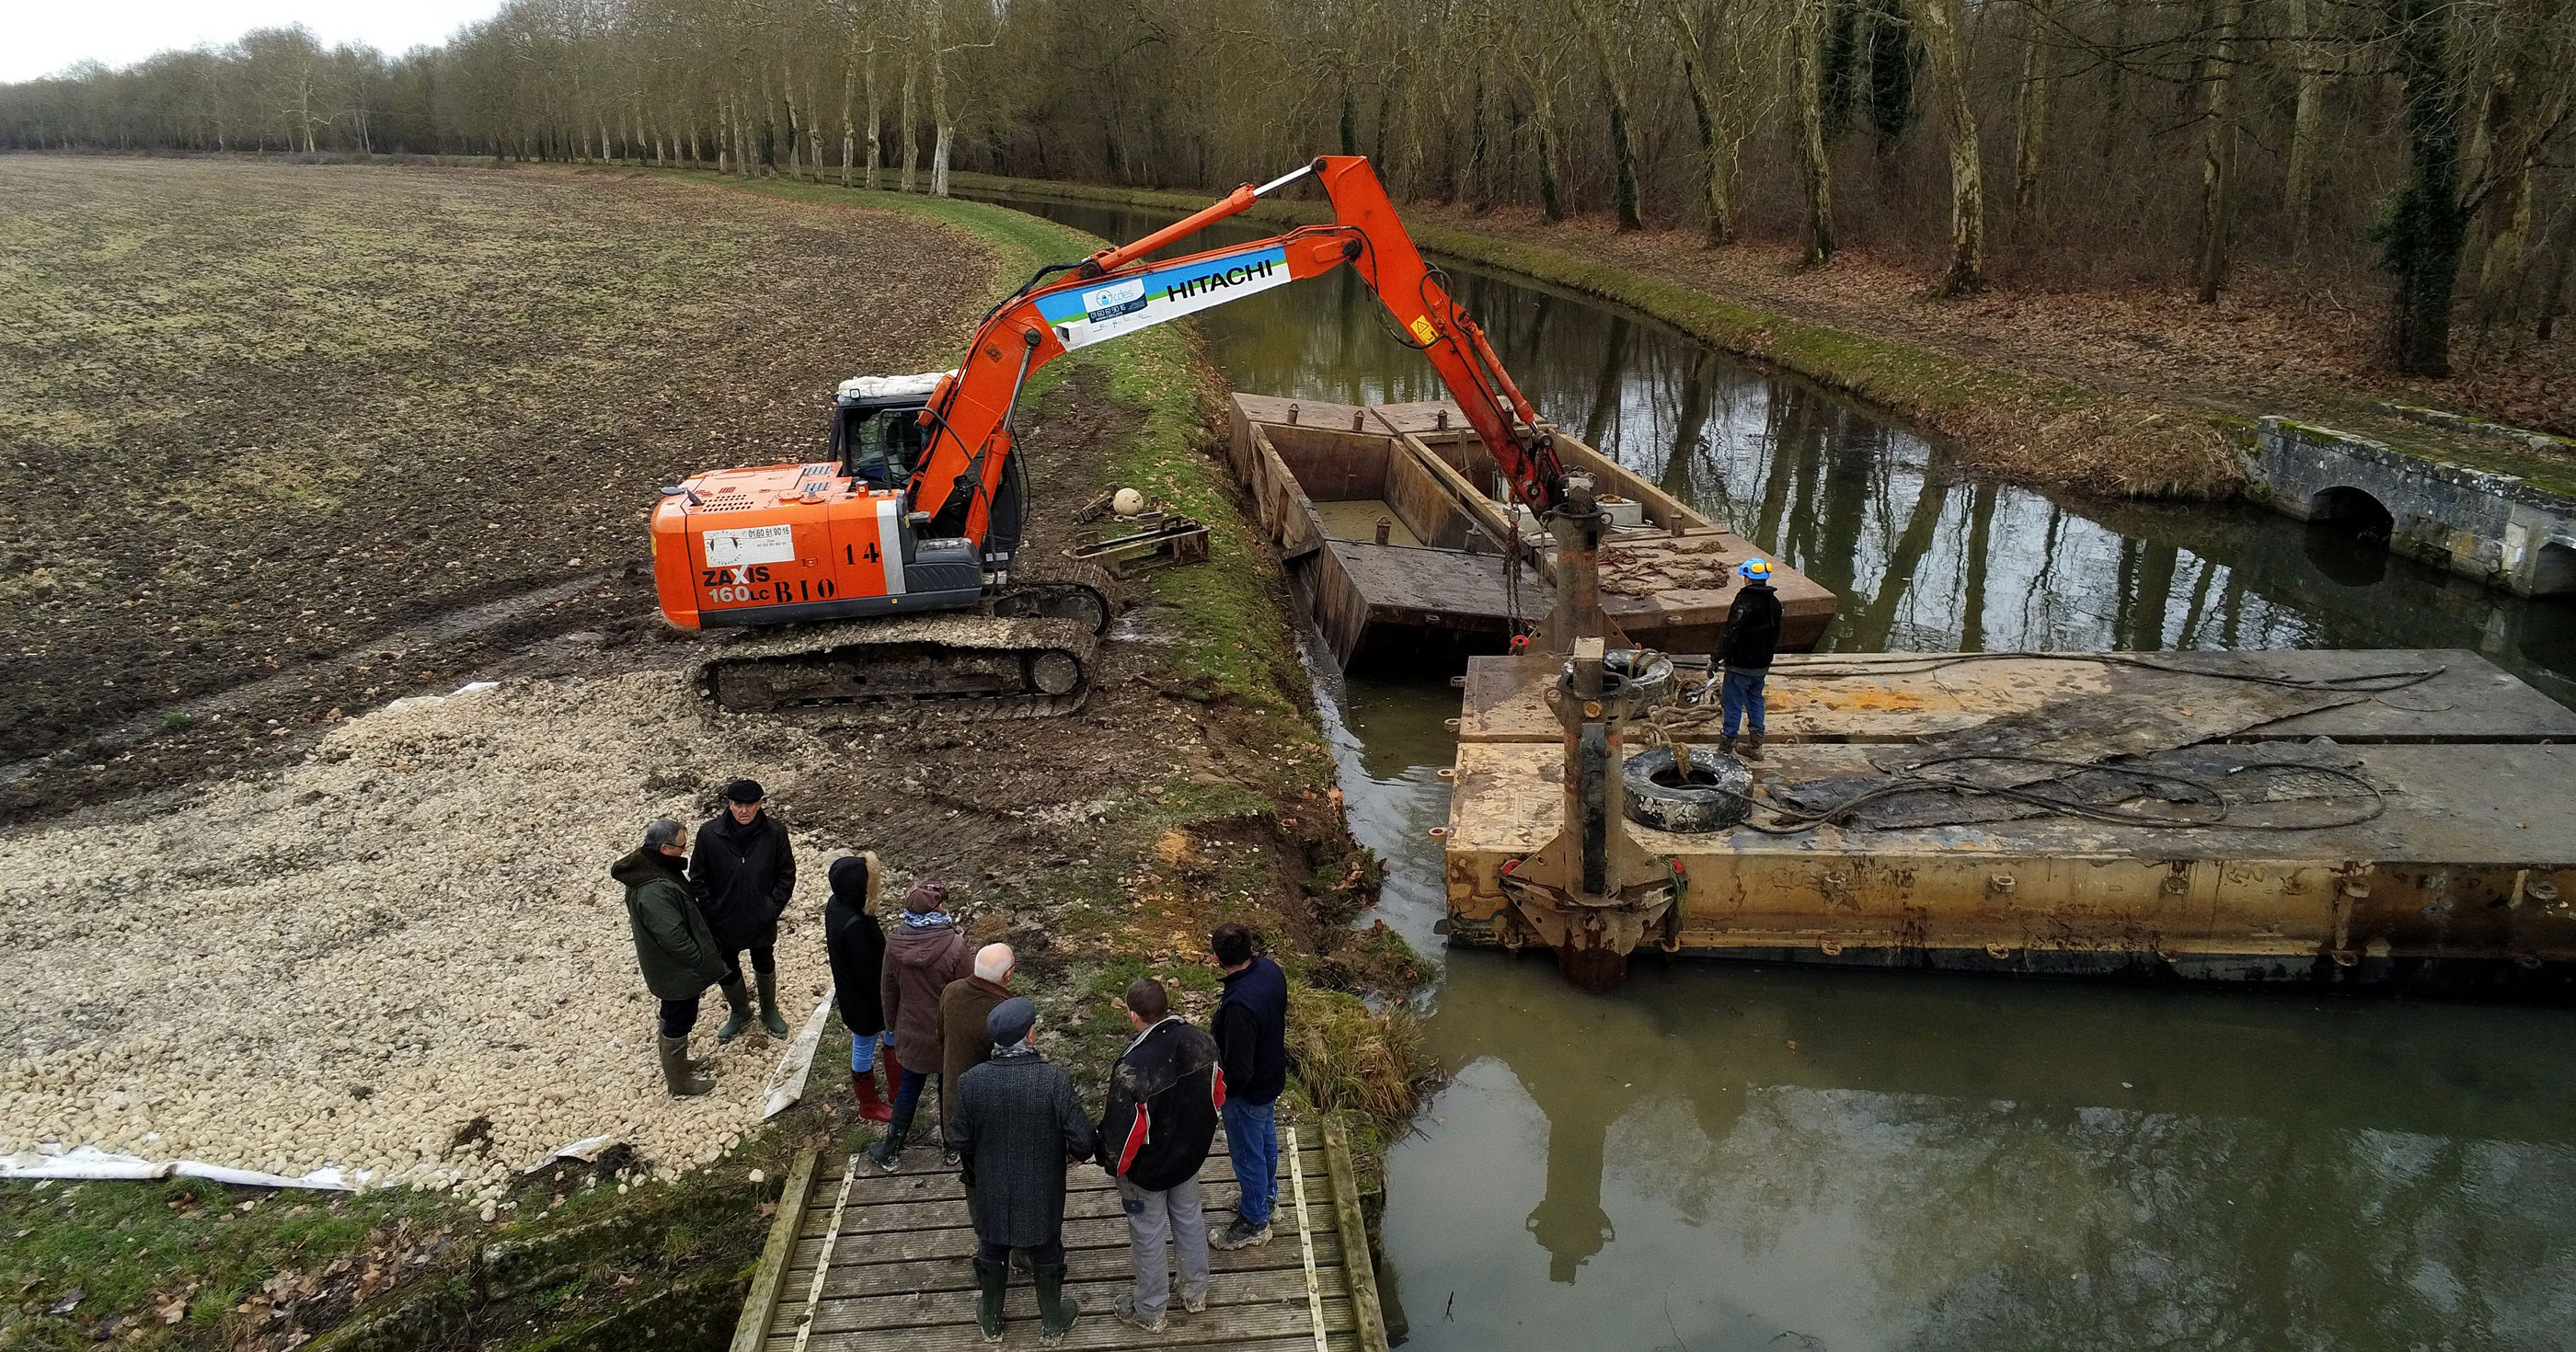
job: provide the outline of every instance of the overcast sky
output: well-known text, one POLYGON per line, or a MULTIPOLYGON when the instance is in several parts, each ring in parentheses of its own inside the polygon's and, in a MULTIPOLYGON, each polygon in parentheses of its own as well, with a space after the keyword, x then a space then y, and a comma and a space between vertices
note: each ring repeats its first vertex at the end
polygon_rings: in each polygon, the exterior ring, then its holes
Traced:
POLYGON ((95 59, 115 67, 130 64, 162 50, 228 42, 253 28, 304 23, 327 45, 358 41, 395 56, 413 46, 441 42, 460 26, 490 16, 501 0, 0 0, 0 83, 54 74, 79 61, 95 59))

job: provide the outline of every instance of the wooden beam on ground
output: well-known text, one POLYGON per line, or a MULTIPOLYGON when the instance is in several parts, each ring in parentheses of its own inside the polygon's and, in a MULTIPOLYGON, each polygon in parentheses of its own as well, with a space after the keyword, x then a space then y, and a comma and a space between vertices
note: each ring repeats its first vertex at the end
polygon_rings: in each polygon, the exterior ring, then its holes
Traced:
POLYGON ((808 1149, 797 1153, 781 1194, 771 1230, 729 1347, 731 1352, 759 1352, 768 1336, 770 1319, 786 1283, 799 1236, 803 1214, 816 1175, 819 1152, 808 1149))

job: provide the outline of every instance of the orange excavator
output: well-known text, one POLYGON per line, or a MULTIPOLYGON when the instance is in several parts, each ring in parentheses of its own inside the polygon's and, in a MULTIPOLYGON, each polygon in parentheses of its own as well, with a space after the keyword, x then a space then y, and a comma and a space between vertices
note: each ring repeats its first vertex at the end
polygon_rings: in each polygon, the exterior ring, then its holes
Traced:
POLYGON ((1116 601, 1104 576, 1015 566, 1028 501, 1012 417, 1030 375, 1066 352, 1350 265, 1393 315, 1399 340, 1424 352, 1525 503, 1543 518, 1557 508, 1565 480, 1549 432, 1503 369, 1482 332, 1421 257, 1365 157, 1328 155, 1263 186, 1245 185, 1202 211, 1133 243, 1042 269, 986 314, 958 368, 928 377, 863 377, 845 383, 836 402, 832 460, 705 472, 666 490, 651 522, 658 598, 665 617, 678 628, 746 630, 707 664, 701 679, 725 708, 812 715, 947 710, 987 717, 1043 716, 1079 708, 1093 679, 1097 642, 1114 617, 1116 601), (1335 220, 1157 263, 1146 257, 1311 174, 1321 180, 1335 220))

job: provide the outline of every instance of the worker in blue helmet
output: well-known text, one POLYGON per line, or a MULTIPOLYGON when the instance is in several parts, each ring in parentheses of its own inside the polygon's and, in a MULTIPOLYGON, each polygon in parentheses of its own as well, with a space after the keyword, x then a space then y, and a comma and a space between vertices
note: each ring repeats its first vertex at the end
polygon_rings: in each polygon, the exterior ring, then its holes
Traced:
POLYGON ((1781 600, 1769 583, 1771 569, 1766 559, 1748 557, 1736 570, 1743 583, 1736 591, 1714 660, 1722 667, 1721 708, 1721 750, 1737 753, 1740 726, 1749 721, 1749 734, 1740 753, 1747 759, 1760 759, 1765 731, 1763 687, 1778 644, 1782 614, 1781 600))

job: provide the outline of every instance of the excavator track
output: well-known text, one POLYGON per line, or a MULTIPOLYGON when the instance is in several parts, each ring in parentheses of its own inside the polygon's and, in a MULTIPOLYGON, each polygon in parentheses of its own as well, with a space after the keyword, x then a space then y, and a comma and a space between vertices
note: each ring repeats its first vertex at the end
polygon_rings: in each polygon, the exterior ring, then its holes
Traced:
POLYGON ((927 718, 990 721, 1056 716, 1076 711, 1086 701, 1097 674, 1099 638, 1083 621, 1046 618, 1025 619, 954 612, 901 618, 845 620, 732 642, 702 666, 700 686, 726 711, 772 715, 820 725, 927 718))

